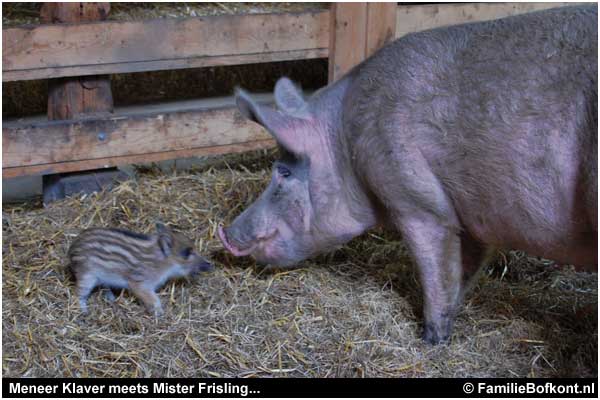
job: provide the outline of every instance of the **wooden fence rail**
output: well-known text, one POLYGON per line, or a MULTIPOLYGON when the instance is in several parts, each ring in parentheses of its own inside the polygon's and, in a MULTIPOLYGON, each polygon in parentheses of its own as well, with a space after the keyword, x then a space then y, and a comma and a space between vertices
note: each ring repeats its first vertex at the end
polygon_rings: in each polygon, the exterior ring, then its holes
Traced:
POLYGON ((274 142, 266 131, 260 126, 250 122, 237 113, 232 98, 226 99, 187 101, 183 107, 179 102, 156 106, 148 112, 142 107, 119 108, 111 117, 91 118, 74 121, 44 121, 28 123, 8 123, 3 126, 3 177, 7 178, 22 175, 47 174, 108 167, 131 163, 151 162, 202 155, 229 153, 273 146, 274 142))
POLYGON ((328 11, 323 12, 292 14, 227 15, 196 18, 166 19, 126 22, 115 22, 111 21, 76 24, 46 25, 4 29, 3 34, 3 81, 22 80, 91 75, 212 66, 326 57, 329 38, 328 11))

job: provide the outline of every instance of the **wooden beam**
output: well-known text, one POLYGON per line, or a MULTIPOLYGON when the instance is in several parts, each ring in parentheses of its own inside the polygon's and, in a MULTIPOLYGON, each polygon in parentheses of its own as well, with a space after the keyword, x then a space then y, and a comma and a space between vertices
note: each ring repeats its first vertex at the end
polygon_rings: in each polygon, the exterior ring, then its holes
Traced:
POLYGON ((247 122, 232 108, 223 109, 150 114, 125 117, 121 116, 72 121, 52 121, 31 125, 3 127, 3 168, 12 167, 135 155, 225 145, 271 138, 259 125, 247 122))
POLYGON ((574 5, 580 3, 528 3, 514 2, 512 3, 467 3, 412 5, 402 5, 398 6, 397 14, 396 37, 400 37, 412 32, 426 30, 439 27, 472 22, 496 19, 528 12, 541 10, 569 5, 574 5))
POLYGON ((365 58, 370 56, 377 50, 395 38, 396 26, 396 15, 397 7, 396 3, 388 3, 374 2, 367 4, 367 32, 365 58))
POLYGON ((381 47, 395 37, 397 3, 388 3, 374 2, 372 3, 333 3, 330 16, 329 78, 331 83, 338 79, 381 47))
MULTIPOLYGON (((96 75, 81 77, 65 77, 48 80, 48 103, 47 114, 49 120, 61 120, 85 118, 91 115, 108 115, 113 112, 114 106, 111 88, 110 75, 96 75)), ((120 174, 116 168, 88 171, 75 177, 64 174, 51 174, 43 177, 43 200, 44 206, 67 195, 77 192, 89 193, 112 185, 111 177, 115 178, 120 174), (71 193, 65 187, 73 189, 71 193)), ((76 23, 106 20, 110 9, 110 4, 105 2, 56 2, 52 3, 47 2, 42 4, 41 13, 41 20, 45 23, 59 24, 70 23, 76 23)))
POLYGON ((107 16, 110 11, 110 3, 104 2, 87 2, 83 3, 69 2, 48 2, 42 4, 40 12, 41 21, 44 23, 56 24, 54 23, 76 23, 85 22, 106 20, 107 16))
POLYGON ((3 81, 52 78, 67 76, 79 76, 207 66, 276 61, 327 56, 327 49, 329 42, 329 11, 319 11, 294 14, 227 15, 178 19, 162 19, 139 21, 109 21, 90 23, 51 25, 11 28, 3 30, 3 81))
POLYGON ((100 167, 142 160, 153 161, 234 150, 238 148, 253 148, 259 141, 263 145, 271 140, 271 136, 260 126, 241 117, 234 107, 223 107, 215 109, 200 107, 174 112, 171 105, 167 112, 157 111, 145 114, 117 115, 109 117, 72 121, 53 121, 30 123, 3 123, 3 177, 29 173, 52 173, 100 167))
POLYGON ((104 158, 89 160, 65 162, 15 167, 3 168, 2 173, 3 178, 11 178, 30 175, 42 175, 86 170, 100 168, 106 168, 132 164, 140 164, 192 157, 235 153, 275 147, 276 143, 273 139, 267 139, 226 145, 205 147, 190 149, 170 151, 137 155, 104 158))
POLYGON ((367 3, 332 3, 330 18, 329 64, 329 82, 332 82, 340 78, 354 66, 359 63, 365 58, 365 54, 367 33, 367 3))
MULTIPOLYGON (((112 112, 114 107, 111 89, 110 75, 100 75, 98 76, 75 77, 52 79, 48 81, 48 119, 55 120, 74 119, 89 113, 100 114, 112 112)), ((41 19, 46 23, 75 23, 105 20, 110 10, 110 3, 85 3, 73 2, 69 3, 62 2, 58 3, 43 3, 41 11, 41 19)))
POLYGON ((248 64, 310 59, 321 58, 327 58, 329 53, 327 48, 321 48, 291 51, 282 51, 235 55, 229 55, 210 57, 196 57, 181 59, 176 59, 108 64, 101 64, 89 66, 58 67, 28 70, 12 71, 3 74, 3 81, 16 81, 51 78, 55 77, 82 76, 94 74, 112 74, 136 72, 197 68, 248 64))

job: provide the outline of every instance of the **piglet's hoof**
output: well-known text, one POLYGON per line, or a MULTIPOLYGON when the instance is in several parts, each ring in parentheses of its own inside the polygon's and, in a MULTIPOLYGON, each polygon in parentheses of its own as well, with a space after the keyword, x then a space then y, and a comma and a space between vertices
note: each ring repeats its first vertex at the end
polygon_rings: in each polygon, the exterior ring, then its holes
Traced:
POLYGON ((164 311, 162 307, 163 306, 157 306, 154 308, 149 310, 150 314, 154 317, 156 318, 164 316, 164 311))

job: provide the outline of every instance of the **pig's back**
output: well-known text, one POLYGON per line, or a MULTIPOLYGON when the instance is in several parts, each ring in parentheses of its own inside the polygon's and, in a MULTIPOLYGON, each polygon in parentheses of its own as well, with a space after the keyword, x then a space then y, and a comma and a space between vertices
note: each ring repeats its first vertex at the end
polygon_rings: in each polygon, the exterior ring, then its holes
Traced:
MULTIPOLYGON (((396 104, 417 112, 418 119, 445 117, 456 123, 459 117, 463 123, 486 116, 489 124, 504 113, 530 113, 553 100, 561 101, 584 90, 597 91, 597 5, 564 7, 496 20, 459 25, 410 34, 386 46, 350 73, 352 97, 347 105, 353 105, 354 109, 363 107, 368 114, 388 112, 396 104), (377 97, 383 108, 369 107, 377 97)), ((410 112, 396 107, 396 111, 402 116, 410 112)), ((355 119, 356 115, 348 114, 348 118, 355 119)))
MULTIPOLYGON (((365 135, 379 135, 368 142, 379 142, 379 147, 391 146, 397 155, 407 146, 422 153, 445 192, 451 199, 463 227, 483 242, 502 247, 520 248, 556 259, 558 254, 542 254, 549 248, 558 249, 556 253, 571 254, 584 234, 597 229, 596 210, 590 218, 589 207, 596 208, 597 182, 597 6, 567 7, 489 22, 470 24, 408 35, 382 50, 352 72, 351 96, 346 96, 343 125, 356 144, 365 143, 365 135)), ((373 161, 365 160, 364 165, 376 168, 373 161)))

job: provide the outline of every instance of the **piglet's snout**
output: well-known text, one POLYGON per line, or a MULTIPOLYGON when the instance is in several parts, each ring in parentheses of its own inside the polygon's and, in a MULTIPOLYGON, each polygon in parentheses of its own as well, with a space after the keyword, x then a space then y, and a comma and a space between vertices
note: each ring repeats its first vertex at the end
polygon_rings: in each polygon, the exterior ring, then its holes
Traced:
POLYGON ((198 270, 202 272, 210 272, 214 270, 215 269, 214 264, 211 263, 211 262, 204 260, 198 266, 198 270))

